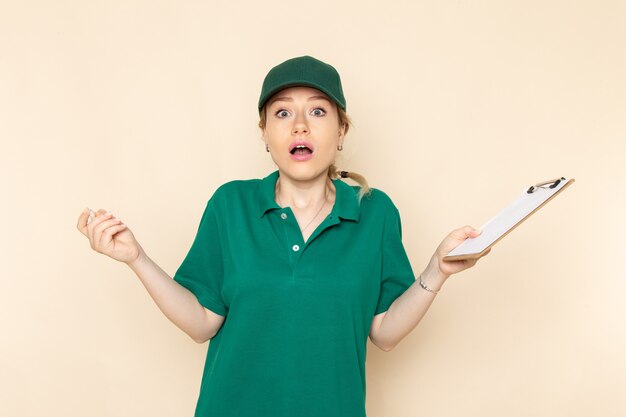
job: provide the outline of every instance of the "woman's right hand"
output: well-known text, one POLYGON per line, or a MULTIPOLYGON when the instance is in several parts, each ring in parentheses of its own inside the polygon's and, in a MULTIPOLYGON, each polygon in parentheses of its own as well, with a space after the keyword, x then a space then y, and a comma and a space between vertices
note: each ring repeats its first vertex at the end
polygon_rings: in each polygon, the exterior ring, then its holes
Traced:
POLYGON ((95 251, 106 255, 121 262, 128 263, 136 260, 142 251, 141 247, 128 227, 114 216, 102 209, 95 212, 95 216, 91 222, 87 222, 90 216, 90 210, 86 209, 78 218, 77 229, 89 239, 91 247, 95 251))

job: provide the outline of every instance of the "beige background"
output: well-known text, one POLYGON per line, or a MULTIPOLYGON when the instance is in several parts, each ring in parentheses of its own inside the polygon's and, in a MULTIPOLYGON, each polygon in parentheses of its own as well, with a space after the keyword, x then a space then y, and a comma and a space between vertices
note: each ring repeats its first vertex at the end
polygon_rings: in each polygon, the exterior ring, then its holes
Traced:
POLYGON ((451 229, 467 224, 479 226, 532 183, 563 175, 577 182, 497 245, 476 267, 450 279, 422 323, 389 354, 367 345, 367 417, 450 416, 625 416, 626 358, 625 168, 626 146, 626 8, 621 1, 545 1, 331 2, 19 1, 0 1, 0 119, 3 235, 0 292, 0 416, 192 416, 208 344, 197 345, 162 315, 130 268, 94 252, 74 224, 84 207, 108 209, 127 223, 152 258, 172 276, 192 243, 204 205, 216 187, 228 180, 261 177, 275 169, 261 142, 255 106, 264 75, 273 66, 292 56, 310 54, 334 65, 342 75, 349 113, 354 121, 338 166, 363 173, 373 186, 387 191, 401 211, 405 244, 416 273, 422 271, 436 246, 451 229))

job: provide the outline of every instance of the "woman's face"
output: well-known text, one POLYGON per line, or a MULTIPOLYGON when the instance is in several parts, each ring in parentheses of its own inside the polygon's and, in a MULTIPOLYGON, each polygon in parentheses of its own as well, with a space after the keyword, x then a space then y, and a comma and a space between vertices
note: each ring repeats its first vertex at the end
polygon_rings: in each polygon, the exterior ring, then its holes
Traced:
POLYGON ((326 175, 328 168, 335 160, 338 145, 343 143, 345 128, 339 125, 339 117, 336 105, 327 95, 317 89, 301 86, 285 88, 272 96, 266 103, 266 125, 263 135, 265 141, 269 147, 272 159, 283 173, 296 180, 304 181, 314 179, 321 175, 326 175))

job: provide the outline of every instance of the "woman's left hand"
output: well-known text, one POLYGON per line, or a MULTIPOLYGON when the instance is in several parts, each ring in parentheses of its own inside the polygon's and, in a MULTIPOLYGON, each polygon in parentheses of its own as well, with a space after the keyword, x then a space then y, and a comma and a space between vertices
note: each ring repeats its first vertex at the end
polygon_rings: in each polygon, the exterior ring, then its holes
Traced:
MULTIPOLYGON (((444 261, 443 259, 451 250, 455 248, 468 238, 474 238, 480 235, 481 231, 470 226, 465 226, 461 228, 453 230, 440 244, 437 248, 431 260, 432 266, 437 266, 442 275, 448 276, 462 271, 475 265, 480 258, 467 260, 449 261, 444 261)), ((490 249, 481 256, 487 255, 492 250, 490 249)))

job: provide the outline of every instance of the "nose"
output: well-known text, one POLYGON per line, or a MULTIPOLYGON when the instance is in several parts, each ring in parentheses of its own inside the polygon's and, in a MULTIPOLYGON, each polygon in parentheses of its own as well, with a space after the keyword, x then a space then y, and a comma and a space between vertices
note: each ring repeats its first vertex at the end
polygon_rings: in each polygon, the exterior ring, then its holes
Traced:
POLYGON ((309 132, 308 125, 307 127, 306 121, 302 114, 300 114, 295 120, 292 129, 292 134, 296 135, 301 134, 305 134, 309 132))

